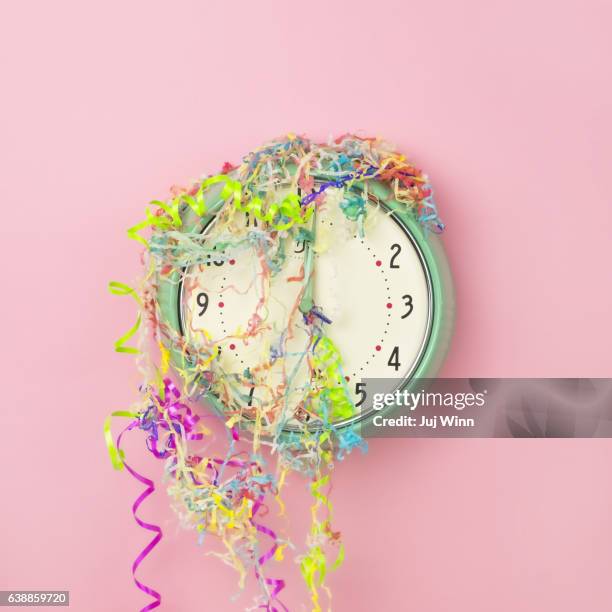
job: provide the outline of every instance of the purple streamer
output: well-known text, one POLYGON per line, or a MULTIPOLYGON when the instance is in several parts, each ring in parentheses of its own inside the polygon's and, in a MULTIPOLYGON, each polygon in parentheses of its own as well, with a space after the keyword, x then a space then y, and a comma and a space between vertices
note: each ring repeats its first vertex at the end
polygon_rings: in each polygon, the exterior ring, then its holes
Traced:
MULTIPOLYGON (((274 543, 271 548, 258 559, 258 565, 261 566, 274 556, 278 548, 277 537, 274 531, 255 521, 254 518, 262 504, 263 499, 263 495, 259 495, 253 506, 252 513, 251 523, 255 526, 257 531, 271 537, 274 543)), ((279 612, 278 608, 272 605, 271 601, 276 601, 282 608, 285 612, 289 612, 287 608, 278 598, 279 593, 285 588, 285 581, 281 579, 264 578, 265 583, 273 588, 268 602, 258 607, 265 609, 268 612, 279 612)), ((255 574, 259 580, 263 577, 255 567, 255 574)))
MULTIPOLYGON (((141 528, 154 532, 156 535, 135 559, 132 565, 132 572, 134 581, 138 588, 146 594, 155 599, 141 610, 141 612, 147 612, 161 606, 161 596, 158 592, 139 581, 136 576, 136 572, 141 563, 146 557, 160 541, 163 535, 160 527, 143 521, 137 514, 137 511, 146 498, 150 496, 155 490, 154 482, 139 474, 124 461, 123 462, 124 466, 133 477, 148 488, 137 497, 132 507, 134 519, 141 528)), ((138 426, 139 421, 133 421, 118 435, 116 446, 119 451, 121 440, 124 433, 138 426)))

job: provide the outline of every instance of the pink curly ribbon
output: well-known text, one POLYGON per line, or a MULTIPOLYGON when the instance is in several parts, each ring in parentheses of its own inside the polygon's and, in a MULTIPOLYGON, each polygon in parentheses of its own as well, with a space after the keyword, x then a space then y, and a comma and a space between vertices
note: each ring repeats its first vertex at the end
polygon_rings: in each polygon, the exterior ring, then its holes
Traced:
MULTIPOLYGON (((137 511, 144 500, 148 497, 156 490, 153 481, 139 474, 123 460, 123 465, 134 478, 147 487, 139 496, 135 501, 132 507, 134 519, 141 528, 154 532, 156 535, 135 559, 132 565, 132 572, 134 581, 138 588, 146 594, 150 596, 155 600, 144 607, 140 612, 147 612, 161 605, 161 596, 158 592, 139 581, 136 576, 136 572, 141 563, 159 542, 162 538, 162 531, 159 526, 148 523, 144 521, 137 515, 137 511)), ((139 421, 133 421, 118 435, 116 447, 120 450, 121 439, 124 433, 138 426, 139 421)))
MULTIPOLYGON (((272 587, 272 591, 270 595, 268 603, 258 606, 268 612, 280 612, 277 608, 270 603, 275 600, 282 608, 285 612, 289 612, 287 608, 278 598, 279 593, 285 588, 285 581, 281 579, 264 578, 266 584, 272 587)), ((251 523, 255 526, 257 531, 269 536, 274 542, 271 548, 258 559, 258 565, 261 566, 274 556, 278 548, 277 541, 277 537, 274 531, 251 518, 251 523)), ((254 503, 251 517, 255 517, 259 509, 263 504, 263 495, 260 495, 254 503)), ((258 579, 263 578, 256 567, 255 572, 258 579)))
POLYGON ((164 382, 164 388, 163 399, 161 394, 155 396, 155 400, 158 406, 151 406, 148 412, 144 414, 140 424, 140 428, 151 432, 147 439, 147 444, 150 451, 159 459, 165 458, 176 449, 175 437, 183 428, 186 440, 200 440, 204 437, 202 433, 196 433, 196 426, 200 418, 185 404, 180 401, 180 391, 170 379, 166 378, 164 382), (158 428, 171 432, 166 443, 166 448, 161 450, 158 447, 158 428), (171 425, 162 417, 164 413, 170 419, 171 425))

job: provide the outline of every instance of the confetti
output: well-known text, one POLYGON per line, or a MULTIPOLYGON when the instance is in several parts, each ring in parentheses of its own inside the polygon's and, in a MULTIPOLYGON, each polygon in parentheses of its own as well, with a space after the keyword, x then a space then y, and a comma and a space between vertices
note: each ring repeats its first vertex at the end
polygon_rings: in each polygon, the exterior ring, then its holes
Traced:
MULTIPOLYGON (((334 460, 342 460, 353 448, 367 449, 355 428, 345 424, 359 413, 348 391, 342 356, 332 339, 333 316, 315 304, 311 285, 316 273, 312 258, 334 240, 367 233, 369 183, 384 184, 397 202, 411 212, 426 230, 438 233, 443 230, 427 177, 383 141, 346 134, 326 145, 292 134, 252 151, 238 166, 225 162, 221 174, 208 176, 185 189, 175 190, 170 200, 152 200, 143 220, 128 229, 128 237, 145 247, 143 275, 135 288, 113 281, 108 288, 113 294, 132 297, 139 308, 135 324, 115 342, 115 351, 133 354, 142 379, 136 408, 111 414, 132 419, 114 444, 109 416, 103 431, 114 468, 125 469, 146 487, 132 508, 136 522, 156 535, 135 561, 132 569, 137 587, 154 599, 143 610, 159 607, 162 595, 136 578, 136 569, 163 536, 160 527, 143 522, 137 515, 138 506, 156 489, 154 483, 127 466, 120 444, 122 435, 139 428, 145 435, 147 449, 163 463, 169 495, 183 525, 196 531, 201 542, 207 534, 216 538, 222 549, 214 553, 237 571, 240 589, 251 575, 261 590, 254 607, 274 612, 287 609, 280 599, 286 582, 274 576, 273 565, 293 545, 264 522, 273 499, 283 515, 285 506, 280 495, 288 472, 299 472, 310 482, 312 525, 306 540, 307 547, 296 556, 315 611, 322 611, 322 593, 332 600, 325 582, 327 572, 340 566, 345 556, 340 532, 332 530, 333 508, 328 493, 334 460), (275 324, 267 320, 270 285, 286 264, 285 243, 289 237, 303 245, 304 263, 300 273, 285 279, 299 289, 288 323, 240 373, 223 369, 221 341, 206 330, 178 330, 166 318, 159 302, 160 286, 169 281, 193 290, 199 281, 189 271, 197 266, 228 264, 238 266, 238 255, 253 262, 253 285, 259 288, 260 299, 244 326, 231 336, 230 351, 266 335, 275 324), (315 236, 316 215, 327 207, 338 207, 350 231, 340 228, 315 236), (228 435, 221 450, 204 423, 201 405, 210 403, 228 435), (194 230, 185 219, 215 216, 212 231, 194 230), (291 351, 290 342, 300 335, 305 340, 301 351, 291 351), (282 384, 273 382, 280 371, 282 384)), ((206 310, 209 301, 197 305, 206 310)))

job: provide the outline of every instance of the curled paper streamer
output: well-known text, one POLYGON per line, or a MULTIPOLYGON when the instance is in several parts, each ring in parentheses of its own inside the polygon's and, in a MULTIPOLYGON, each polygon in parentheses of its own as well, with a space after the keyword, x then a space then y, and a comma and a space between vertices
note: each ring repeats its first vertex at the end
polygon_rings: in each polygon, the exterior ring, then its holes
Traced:
POLYGON ((122 470, 124 466, 124 454, 115 444, 112 437, 111 426, 112 417, 130 417, 134 419, 138 418, 137 414, 127 411, 115 411, 106 418, 104 425, 104 435, 107 448, 113 467, 117 470, 122 470))
POLYGON ((319 588, 324 586, 324 582, 327 571, 327 560, 325 555, 319 542, 319 537, 322 532, 322 527, 317 517, 317 513, 321 502, 330 509, 330 505, 327 497, 320 493, 320 488, 328 482, 330 476, 325 476, 315 481, 311 486, 311 492, 316 501, 311 509, 312 519, 312 524, 310 536, 313 542, 305 556, 302 559, 300 563, 300 569, 307 586, 311 593, 311 598, 314 608, 314 612, 321 612, 319 597, 319 588))
POLYGON ((276 230, 281 231, 290 229, 295 224, 302 224, 307 222, 311 218, 314 208, 304 208, 297 194, 289 194, 279 203, 274 203, 264 212, 262 199, 258 197, 253 198, 246 204, 242 204, 240 200, 236 200, 236 208, 241 211, 251 214, 256 218, 268 224, 276 230))
POLYGON ((155 536, 136 558, 132 566, 132 572, 135 583, 140 590, 154 598, 154 601, 142 608, 141 612, 146 612, 155 608, 161 605, 161 595, 152 588, 139 581, 136 575, 137 570, 141 563, 151 552, 155 548, 162 538, 162 531, 160 527, 143 521, 137 514, 137 510, 147 497, 148 497, 156 490, 153 481, 141 475, 131 468, 128 464, 124 464, 129 473, 137 480, 146 486, 147 488, 135 501, 132 508, 134 519, 141 528, 154 532, 155 536))
POLYGON ((125 469, 137 480, 147 488, 137 497, 132 507, 132 511, 135 521, 141 528, 156 533, 154 537, 137 556, 132 565, 132 573, 134 581, 138 588, 155 600, 143 607, 141 612, 147 612, 161 606, 161 595, 155 590, 141 582, 136 575, 139 566, 157 545, 162 538, 162 531, 160 527, 146 522, 139 517, 138 510, 141 505, 155 490, 153 481, 141 475, 124 461, 124 454, 121 448, 121 439, 124 434, 138 426, 138 420, 132 421, 118 436, 116 446, 113 442, 110 430, 110 423, 111 417, 133 417, 138 415, 125 411, 117 411, 106 419, 104 428, 105 438, 113 466, 117 469, 125 469))
MULTIPOLYGON (((140 352, 137 348, 126 346, 126 342, 132 338, 136 334, 140 327, 141 323, 141 316, 139 312, 136 322, 133 327, 120 337, 115 343, 115 352, 136 354, 140 352)), ((135 290, 128 286, 122 283, 114 281, 109 282, 109 291, 115 295, 127 295, 132 297, 137 302, 139 306, 143 305, 135 290)))
POLYGON ((240 192, 240 184, 224 175, 218 175, 202 181, 194 194, 182 193, 172 199, 169 204, 155 199, 150 203, 158 207, 158 211, 154 213, 147 207, 146 212, 146 219, 127 230, 128 237, 139 242, 148 248, 150 243, 139 234, 142 229, 153 227, 163 231, 173 228, 180 228, 182 224, 180 213, 181 204, 187 204, 200 218, 208 212, 203 193, 210 187, 219 183, 224 183, 224 187, 221 193, 221 199, 224 201, 240 192), (161 215, 162 210, 167 216, 161 215))
MULTIPOLYGON (((272 587, 269 599, 263 606, 259 606, 270 612, 278 612, 278 608, 275 607, 272 602, 276 602, 280 605, 282 609, 286 611, 287 609, 278 598, 278 595, 285 586, 284 580, 279 579, 264 578, 256 567, 256 575, 260 581, 263 577, 265 584, 272 587)), ((263 533, 271 538, 273 543, 270 549, 258 558, 257 563, 260 568, 269 560, 274 558, 279 548, 277 541, 277 536, 273 530, 257 522, 252 517, 251 522, 259 533, 263 533)), ((252 516, 254 517, 261 506, 263 502, 263 496, 260 496, 253 507, 252 516)))

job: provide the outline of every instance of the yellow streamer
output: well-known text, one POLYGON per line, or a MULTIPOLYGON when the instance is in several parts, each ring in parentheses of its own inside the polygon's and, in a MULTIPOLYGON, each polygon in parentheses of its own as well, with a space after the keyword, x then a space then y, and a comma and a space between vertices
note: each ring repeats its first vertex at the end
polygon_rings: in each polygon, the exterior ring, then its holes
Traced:
MULTIPOLYGON (((319 588, 323 588, 330 598, 330 591, 326 588, 324 583, 328 568, 326 556, 319 542, 322 535, 331 535, 330 524, 333 509, 330 499, 320 490, 329 483, 329 474, 320 477, 311 484, 311 493, 315 500, 311 510, 312 517, 311 538, 314 543, 300 562, 300 569, 305 582, 311 593, 311 598, 313 605, 313 612, 321 612, 319 593, 319 588), (325 507, 328 511, 328 518, 321 524, 317 517, 319 506, 325 507)), ((341 542, 338 554, 330 569, 335 570, 341 565, 344 559, 344 548, 341 542)), ((331 458, 331 452, 322 450, 321 445, 326 441, 326 433, 328 437, 330 432, 326 432, 319 440, 318 446, 324 460, 331 458)))
POLYGON ((317 343, 313 358, 315 367, 320 373, 325 389, 320 399, 327 399, 330 406, 330 418, 333 420, 349 418, 355 414, 355 407, 347 392, 341 368, 342 360, 340 352, 333 342, 329 337, 323 336, 317 343))
POLYGON ((159 200, 153 200, 150 204, 158 207, 161 211, 165 212, 167 216, 152 213, 150 209, 146 209, 146 219, 127 230, 128 237, 137 241, 149 248, 149 242, 140 235, 139 231, 148 227, 156 227, 162 231, 183 226, 179 207, 184 203, 192 209, 199 217, 203 217, 207 211, 207 207, 204 197, 204 192, 213 185, 223 182, 224 186, 220 196, 222 201, 226 201, 231 197, 239 196, 241 184, 225 175, 217 175, 202 181, 195 195, 184 193, 178 195, 168 204, 159 200))
POLYGON ((251 198, 249 202, 242 204, 240 200, 235 200, 237 209, 249 214, 269 224, 275 229, 279 231, 287 230, 297 223, 302 224, 306 223, 311 217, 315 207, 302 208, 299 196, 294 193, 290 193, 279 203, 272 203, 268 208, 266 212, 262 211, 263 201, 260 197, 251 198), (285 222, 275 220, 283 217, 289 219, 285 222))
MULTIPOLYGON (((141 324, 141 314, 139 313, 135 324, 115 342, 115 352, 135 354, 141 353, 138 348, 126 346, 126 342, 136 334, 141 324)), ((142 302, 135 290, 127 285, 119 282, 111 281, 108 287, 110 292, 114 295, 129 295, 134 298, 141 308, 142 306, 142 302)))
POLYGON ((159 200, 154 200, 149 203, 158 208, 157 213, 152 212, 150 208, 145 209, 146 219, 127 229, 128 237, 141 243, 148 249, 150 244, 139 232, 148 227, 155 227, 162 231, 182 227, 182 222, 180 208, 183 203, 189 206, 199 217, 203 217, 208 210, 203 193, 214 184, 224 183, 220 196, 220 201, 225 202, 232 198, 234 202, 236 209, 248 213, 269 224, 278 231, 287 230, 295 224, 307 223, 313 213, 314 207, 303 208, 299 197, 296 193, 289 194, 279 203, 272 203, 264 213, 263 208, 263 200, 259 197, 253 197, 247 202, 243 203, 242 184, 226 175, 220 174, 206 179, 201 183, 195 195, 184 193, 180 194, 173 198, 169 204, 159 200), (166 216, 160 214, 160 210, 164 212, 166 216), (284 217, 288 221, 281 221, 284 217))
POLYGON ((115 411, 105 419, 104 426, 104 435, 107 448, 114 469, 118 470, 122 470, 124 466, 124 455, 123 451, 117 448, 112 437, 111 427, 112 417, 126 417, 137 418, 138 414, 127 411, 115 411))
POLYGON ((286 476, 288 471, 286 467, 282 469, 278 482, 277 489, 277 493, 274 498, 279 506, 279 511, 278 516, 283 516, 285 512, 285 505, 280 495, 282 489, 285 483, 286 476))

